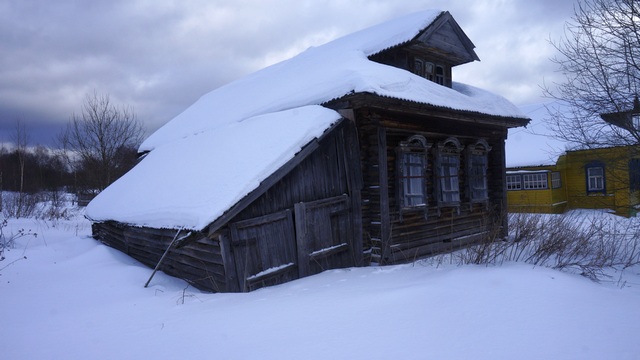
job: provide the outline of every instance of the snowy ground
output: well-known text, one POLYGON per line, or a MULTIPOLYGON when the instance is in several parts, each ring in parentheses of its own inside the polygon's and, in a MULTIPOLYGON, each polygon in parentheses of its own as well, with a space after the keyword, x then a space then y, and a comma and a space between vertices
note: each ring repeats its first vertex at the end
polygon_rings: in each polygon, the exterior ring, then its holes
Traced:
POLYGON ((157 273, 149 288, 142 288, 152 271, 125 255, 90 239, 90 224, 80 217, 55 224, 33 219, 11 220, 5 229, 5 236, 22 228, 38 232, 37 238, 23 236, 0 263, 0 359, 396 359, 640 359, 640 269, 627 270, 622 278, 614 277, 611 282, 596 283, 579 276, 523 264, 507 264, 500 267, 468 266, 432 266, 424 262, 411 265, 359 268, 328 271, 319 275, 245 294, 206 294, 189 287, 182 281, 157 273))

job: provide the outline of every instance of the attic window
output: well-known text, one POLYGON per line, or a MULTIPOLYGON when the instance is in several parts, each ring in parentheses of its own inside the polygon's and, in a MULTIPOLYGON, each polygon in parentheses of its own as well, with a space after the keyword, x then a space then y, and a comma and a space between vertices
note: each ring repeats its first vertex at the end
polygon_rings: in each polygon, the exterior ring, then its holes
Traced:
POLYGON ((429 80, 432 81, 434 80, 434 68, 435 68, 434 64, 430 62, 426 62, 425 65, 424 77, 429 80))
POLYGON ((413 71, 416 75, 425 77, 423 62, 421 59, 416 58, 415 60, 414 58, 414 69, 413 71))
POLYGON ((423 59, 415 57, 413 61, 413 73, 419 76, 423 77, 428 80, 433 81, 441 85, 445 85, 445 70, 443 65, 437 65, 432 62, 426 61, 423 59))
POLYGON ((435 70, 435 82, 441 85, 444 85, 444 77, 445 79, 444 72, 444 67, 440 65, 436 65, 435 70))

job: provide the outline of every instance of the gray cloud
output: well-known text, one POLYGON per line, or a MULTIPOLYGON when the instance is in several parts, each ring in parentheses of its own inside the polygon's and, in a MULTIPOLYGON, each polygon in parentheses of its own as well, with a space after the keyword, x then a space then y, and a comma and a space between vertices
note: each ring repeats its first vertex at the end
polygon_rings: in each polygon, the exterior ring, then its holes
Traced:
POLYGON ((564 22, 572 15, 573 1, 483 0, 478 1, 410 0, 345 1, 277 0, 225 0, 159 1, 143 0, 87 1, 10 0, 0 2, 0 142, 8 137, 7 131, 18 117, 23 120, 39 142, 51 143, 52 135, 75 112, 79 111, 84 95, 94 91, 109 94, 115 103, 131 105, 150 133, 183 110, 205 93, 249 73, 292 56, 311 46, 317 46, 340 36, 403 14, 429 8, 449 10, 476 45, 481 62, 462 66, 453 73, 456 79, 502 94, 517 104, 539 101, 542 79, 557 76, 549 59, 555 53, 547 39, 560 37, 564 22))

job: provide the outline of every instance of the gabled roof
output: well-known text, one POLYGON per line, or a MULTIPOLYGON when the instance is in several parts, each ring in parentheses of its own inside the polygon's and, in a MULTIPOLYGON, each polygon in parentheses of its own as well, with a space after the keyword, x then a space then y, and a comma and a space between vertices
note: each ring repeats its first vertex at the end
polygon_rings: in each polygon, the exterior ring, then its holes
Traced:
POLYGON ((452 62, 453 66, 480 60, 474 50, 475 46, 453 18, 449 12, 442 12, 434 22, 419 34, 414 40, 412 46, 420 51, 433 54, 447 59, 452 62), (456 34, 454 38, 448 34, 456 34))
POLYGON ((319 105, 348 94, 367 93, 444 108, 496 116, 527 119, 518 109, 504 98, 467 85, 454 84, 453 88, 444 87, 404 70, 370 61, 367 56, 412 41, 444 13, 437 9, 410 15, 357 32, 316 48, 311 48, 293 58, 261 70, 208 93, 149 137, 140 147, 140 152, 149 152, 136 167, 98 195, 86 209, 87 216, 94 221, 113 220, 133 225, 161 228, 179 228, 202 230, 249 193, 256 190, 265 179, 290 160, 309 142, 323 134, 340 118, 340 114, 319 105))

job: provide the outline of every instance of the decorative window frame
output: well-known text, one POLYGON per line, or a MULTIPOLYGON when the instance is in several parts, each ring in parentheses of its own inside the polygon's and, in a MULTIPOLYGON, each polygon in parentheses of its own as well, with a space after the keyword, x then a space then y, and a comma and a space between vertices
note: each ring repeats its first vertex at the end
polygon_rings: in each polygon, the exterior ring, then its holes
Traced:
POLYGON ((425 218, 427 217, 429 199, 428 190, 428 183, 430 175, 428 172, 428 156, 431 146, 427 141, 425 137, 421 135, 413 135, 400 143, 396 150, 397 160, 397 187, 400 221, 402 221, 404 211, 423 210, 425 218), (412 179, 422 179, 421 183, 423 199, 422 204, 413 204, 408 201, 409 197, 415 197, 415 194, 407 194, 406 190, 412 179), (415 175, 407 174, 412 168, 416 169, 415 164, 406 163, 412 155, 417 155, 421 156, 423 161, 422 168, 422 173, 416 177, 415 175))
POLYGON ((606 194, 606 168, 604 163, 599 161, 591 161, 585 165, 585 174, 586 190, 587 194, 606 194), (592 187, 592 180, 596 181, 596 185, 598 181, 597 179, 601 179, 601 186, 597 186, 592 187), (598 168, 601 172, 601 175, 596 174, 598 168))
POLYGON ((480 203, 485 203, 488 207, 489 199, 488 176, 487 174, 489 159, 488 154, 492 149, 486 140, 481 139, 465 147, 466 169, 466 177, 468 198, 471 204, 480 203), (477 186, 481 184, 481 188, 477 186))
POLYGON ((464 147, 457 138, 450 137, 436 146, 435 150, 434 163, 435 184, 434 188, 438 211, 439 215, 442 207, 454 207, 460 213, 461 194, 460 187, 460 155, 464 147), (445 193, 451 194, 451 199, 445 198, 445 193), (448 160, 453 162, 445 162, 445 157, 448 160), (450 171, 445 171, 445 165, 450 171), (453 164, 453 166, 448 165, 453 164))

